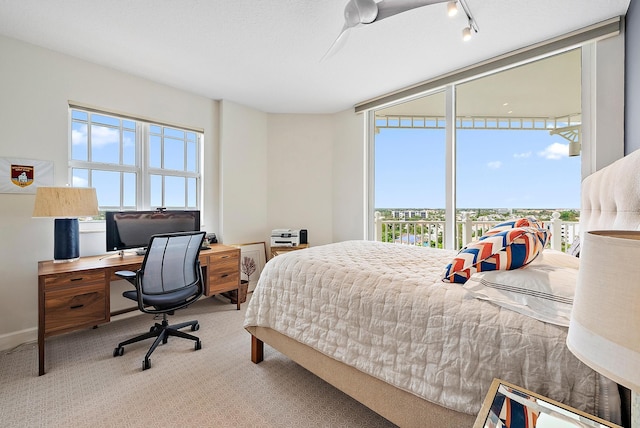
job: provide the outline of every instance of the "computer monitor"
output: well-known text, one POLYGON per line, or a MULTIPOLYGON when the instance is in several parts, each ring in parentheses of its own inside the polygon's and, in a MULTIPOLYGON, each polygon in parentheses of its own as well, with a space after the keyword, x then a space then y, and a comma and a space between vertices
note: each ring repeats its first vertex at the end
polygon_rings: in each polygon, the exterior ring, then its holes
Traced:
POLYGON ((157 210, 155 211, 109 211, 105 212, 106 222, 106 251, 121 251, 125 249, 146 248, 152 235, 177 232, 200 231, 200 210, 157 210))

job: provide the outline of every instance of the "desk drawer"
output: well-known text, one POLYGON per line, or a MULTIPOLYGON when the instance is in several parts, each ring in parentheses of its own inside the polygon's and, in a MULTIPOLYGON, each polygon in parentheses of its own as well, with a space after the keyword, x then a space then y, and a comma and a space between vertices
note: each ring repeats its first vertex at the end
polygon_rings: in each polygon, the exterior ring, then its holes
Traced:
POLYGON ((209 255, 209 264, 210 268, 215 269, 219 269, 224 266, 228 269, 238 268, 239 264, 240 252, 238 248, 233 250, 223 251, 214 253, 209 255))
POLYGON ((85 285, 102 284, 103 286, 105 282, 104 271, 82 271, 78 272, 62 273, 53 276, 44 277, 44 286, 45 290, 56 288, 61 288, 70 286, 75 287, 85 285))
POLYGON ((45 292, 44 300, 45 322, 45 333, 49 333, 61 330, 80 328, 89 325, 94 325, 108 321, 106 294, 104 283, 102 282, 98 285, 88 285, 49 291, 45 292))
POLYGON ((232 273, 223 273, 217 276, 209 275, 209 289, 207 295, 219 294, 220 293, 238 288, 240 279, 239 271, 236 271, 232 273))
POLYGON ((207 295, 212 295, 238 288, 240 279, 239 260, 240 250, 231 250, 209 255, 208 274, 209 283, 208 286, 207 295))

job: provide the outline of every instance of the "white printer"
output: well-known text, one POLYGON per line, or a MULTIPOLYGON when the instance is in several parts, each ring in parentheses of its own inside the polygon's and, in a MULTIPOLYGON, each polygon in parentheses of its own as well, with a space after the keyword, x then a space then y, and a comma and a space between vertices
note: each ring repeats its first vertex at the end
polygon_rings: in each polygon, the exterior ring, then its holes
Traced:
POLYGON ((271 247, 287 247, 296 246, 307 243, 307 229, 273 229, 271 233, 271 247))

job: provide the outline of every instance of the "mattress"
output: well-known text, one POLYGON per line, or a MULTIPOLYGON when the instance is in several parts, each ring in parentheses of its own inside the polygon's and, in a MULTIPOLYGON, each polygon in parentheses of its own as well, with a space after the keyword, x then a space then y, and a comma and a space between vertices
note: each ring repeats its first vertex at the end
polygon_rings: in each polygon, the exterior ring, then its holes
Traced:
POLYGON ((474 297, 458 284, 443 283, 440 278, 446 265, 456 253, 455 251, 363 241, 347 241, 284 254, 269 261, 263 270, 246 312, 245 325, 271 328, 330 357, 427 400, 459 412, 476 414, 493 379, 500 378, 592 414, 599 414, 598 408, 606 407, 607 396, 599 394, 601 376, 575 358, 565 346, 567 328, 543 322, 474 297))

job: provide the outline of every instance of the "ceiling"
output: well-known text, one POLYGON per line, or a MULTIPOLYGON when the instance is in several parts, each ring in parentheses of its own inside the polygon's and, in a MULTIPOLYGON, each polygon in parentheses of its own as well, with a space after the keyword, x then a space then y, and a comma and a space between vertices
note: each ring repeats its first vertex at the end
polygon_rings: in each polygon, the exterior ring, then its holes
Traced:
POLYGON ((21 40, 214 99, 225 99, 269 113, 332 113, 345 110, 360 102, 424 81, 462 67, 626 13, 631 0, 466 0, 480 31, 468 42, 462 42, 461 33, 467 22, 462 13, 449 19, 445 3, 431 5, 400 14, 370 25, 353 29, 343 49, 321 61, 343 26, 344 0, 0 0, 0 34, 21 40))

